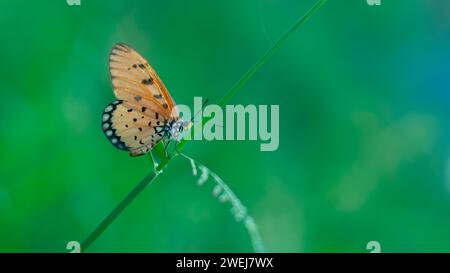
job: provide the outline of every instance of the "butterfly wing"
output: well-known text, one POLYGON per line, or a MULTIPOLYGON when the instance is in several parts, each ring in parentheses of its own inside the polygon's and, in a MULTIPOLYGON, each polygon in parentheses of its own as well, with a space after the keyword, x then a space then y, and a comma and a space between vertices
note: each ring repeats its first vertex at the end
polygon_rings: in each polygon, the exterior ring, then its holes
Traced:
POLYGON ((110 54, 109 60, 112 83, 115 95, 120 100, 128 102, 132 102, 145 107, 167 118, 178 118, 178 114, 175 109, 175 104, 163 83, 146 59, 141 56, 138 52, 125 44, 119 43, 114 46, 110 54))
POLYGON ((111 143, 116 147, 125 151, 130 151, 131 156, 141 155, 146 153, 152 149, 162 138, 164 134, 163 133, 164 123, 168 121, 156 112, 151 112, 144 107, 136 104, 122 101, 114 101, 105 108, 102 118, 102 127, 103 131, 111 143))
POLYGON ((111 77, 114 92, 118 100, 108 105, 103 112, 102 123, 102 127, 105 134, 111 143, 118 148, 122 150, 129 151, 132 156, 141 155, 146 153, 152 149, 164 136, 164 125, 174 120, 178 120, 179 116, 176 111, 174 102, 163 83, 145 58, 144 58, 132 48, 124 44, 116 44, 111 51, 109 61, 111 77))

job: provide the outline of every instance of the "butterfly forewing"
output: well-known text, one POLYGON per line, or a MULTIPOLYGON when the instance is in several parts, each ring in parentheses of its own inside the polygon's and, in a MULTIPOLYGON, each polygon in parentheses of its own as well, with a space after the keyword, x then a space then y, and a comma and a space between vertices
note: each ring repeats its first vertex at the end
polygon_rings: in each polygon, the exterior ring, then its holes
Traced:
POLYGON ((175 104, 163 83, 148 62, 138 53, 130 47, 124 44, 118 44, 113 47, 110 56, 110 70, 114 91, 117 98, 126 101, 134 101, 140 104, 152 108, 148 104, 152 102, 160 107, 160 114, 169 117, 177 117, 176 112, 170 113, 174 108, 175 104))

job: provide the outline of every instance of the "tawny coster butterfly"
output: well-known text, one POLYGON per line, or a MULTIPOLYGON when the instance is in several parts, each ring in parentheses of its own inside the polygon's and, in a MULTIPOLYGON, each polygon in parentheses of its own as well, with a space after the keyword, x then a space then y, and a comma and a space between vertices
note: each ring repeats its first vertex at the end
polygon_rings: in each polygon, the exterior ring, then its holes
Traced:
POLYGON ((116 147, 125 151, 129 151, 131 156, 142 155, 150 151, 159 141, 165 141, 165 150, 172 139, 179 140, 182 131, 190 127, 191 121, 184 122, 180 119, 175 103, 163 83, 148 62, 136 51, 127 45, 120 43, 113 47, 109 57, 109 62, 112 85, 117 100, 106 106, 102 118, 102 129, 109 141, 116 147))

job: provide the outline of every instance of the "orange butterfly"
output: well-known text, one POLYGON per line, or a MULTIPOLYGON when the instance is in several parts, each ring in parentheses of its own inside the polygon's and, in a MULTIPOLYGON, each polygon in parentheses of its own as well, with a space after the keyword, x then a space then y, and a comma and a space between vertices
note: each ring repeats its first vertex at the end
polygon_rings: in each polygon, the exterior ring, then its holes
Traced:
POLYGON ((179 140, 181 132, 190 127, 191 121, 184 122, 180 119, 174 102, 163 83, 148 62, 142 56, 129 46, 119 43, 112 48, 109 59, 111 77, 114 93, 118 100, 107 105, 102 115, 102 129, 109 141, 116 147, 125 151, 129 151, 131 156, 143 155, 151 150, 158 142, 166 140, 165 150, 172 139, 179 140))

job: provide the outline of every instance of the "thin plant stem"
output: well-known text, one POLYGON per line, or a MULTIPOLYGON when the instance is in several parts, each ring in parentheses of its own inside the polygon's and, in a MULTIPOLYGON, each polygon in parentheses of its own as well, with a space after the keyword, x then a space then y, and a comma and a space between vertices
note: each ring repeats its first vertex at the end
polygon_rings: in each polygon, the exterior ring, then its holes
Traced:
MULTIPOLYGON (((315 12, 319 10, 322 5, 327 1, 325 0, 318 0, 304 15, 279 38, 271 48, 267 50, 263 56, 237 81, 227 93, 218 103, 219 107, 224 107, 236 93, 239 90, 249 81, 252 77, 270 58, 292 34, 302 26, 315 12)), ((183 139, 177 146, 177 150, 181 151, 184 147, 189 141, 188 139, 183 139)), ((197 127, 201 127, 207 122, 213 118, 211 117, 204 117, 202 121, 201 125, 194 126, 192 130, 196 131, 197 127)))
MULTIPOLYGON (((173 153, 161 161, 159 165, 154 169, 136 186, 127 195, 117 206, 94 230, 85 240, 81 245, 81 250, 82 252, 86 251, 89 247, 112 223, 131 202, 142 192, 144 188, 154 180, 167 165, 177 154, 173 153)), ((297 30, 327 1, 325 0, 318 0, 293 26, 289 28, 287 32, 267 51, 233 86, 227 93, 218 103, 219 106, 224 107, 229 101, 252 77, 270 58, 279 47, 297 30)), ((190 140, 184 139, 176 146, 176 151, 181 151, 190 140)), ((212 118, 210 117, 206 117, 202 119, 201 127, 212 118)), ((197 129, 195 125, 193 130, 197 129)))

